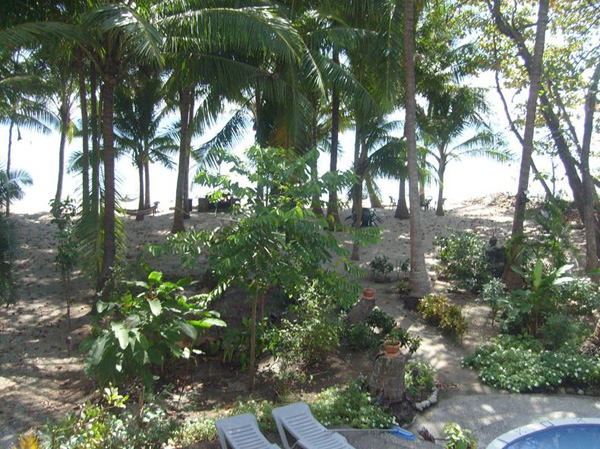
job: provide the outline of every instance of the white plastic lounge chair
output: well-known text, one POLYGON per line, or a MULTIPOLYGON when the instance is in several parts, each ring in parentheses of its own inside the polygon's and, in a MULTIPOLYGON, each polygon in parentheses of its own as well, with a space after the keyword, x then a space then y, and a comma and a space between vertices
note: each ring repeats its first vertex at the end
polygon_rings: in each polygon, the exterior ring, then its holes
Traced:
POLYGON ((299 402, 286 406, 273 409, 272 413, 275 420, 279 434, 285 449, 291 449, 298 446, 305 449, 354 449, 343 436, 336 432, 327 429, 313 417, 307 404, 303 402, 299 402), (291 446, 288 441, 288 432, 294 439, 291 446))
POLYGON ((249 413, 243 414, 217 420, 215 424, 217 429, 222 449, 226 449, 229 447, 235 449, 280 449, 278 445, 269 442, 260 431, 255 416, 249 413))

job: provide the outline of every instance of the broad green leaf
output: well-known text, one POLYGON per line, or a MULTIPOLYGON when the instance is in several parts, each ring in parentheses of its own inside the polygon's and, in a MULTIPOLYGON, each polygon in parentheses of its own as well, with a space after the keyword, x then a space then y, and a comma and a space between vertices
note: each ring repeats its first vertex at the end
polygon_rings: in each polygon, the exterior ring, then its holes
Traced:
POLYGON ((188 323, 182 322, 178 324, 179 329, 193 340, 195 341, 198 335, 198 332, 194 326, 188 323))
POLYGON ((162 313, 162 306, 160 300, 157 298, 153 299, 148 301, 150 308, 153 315, 158 316, 162 313))
POLYGON ((102 335, 96 340, 90 351, 88 359, 88 363, 93 366, 98 366, 101 361, 105 351, 106 343, 108 342, 109 336, 105 330, 102 335))
POLYGON ((130 342, 129 331, 122 323, 111 323, 111 328, 117 339, 119 343, 120 348, 123 350, 127 348, 130 342))
POLYGON ((159 284, 162 282, 162 272, 154 271, 150 273, 148 277, 148 281, 153 281, 159 284))
POLYGON ((217 318, 207 318, 203 320, 189 320, 188 323, 198 328, 209 328, 213 326, 222 327, 226 327, 226 323, 222 320, 217 318))
POLYGON ((99 299, 96 305, 97 312, 100 314, 107 310, 109 306, 109 304, 99 299))

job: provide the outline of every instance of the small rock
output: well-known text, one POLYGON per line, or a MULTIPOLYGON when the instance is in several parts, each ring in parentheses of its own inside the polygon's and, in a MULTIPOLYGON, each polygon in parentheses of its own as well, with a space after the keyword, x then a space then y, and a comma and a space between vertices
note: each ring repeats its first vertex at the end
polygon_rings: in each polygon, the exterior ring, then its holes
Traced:
POLYGON ((564 387, 560 387, 558 390, 558 393, 561 394, 566 394, 566 389, 564 387))
POLYGON ((577 389, 577 394, 579 395, 583 395, 585 394, 584 390, 580 389, 578 391, 577 389))
POLYGON ((566 391, 567 394, 575 394, 575 392, 576 392, 574 388, 567 388, 566 391))

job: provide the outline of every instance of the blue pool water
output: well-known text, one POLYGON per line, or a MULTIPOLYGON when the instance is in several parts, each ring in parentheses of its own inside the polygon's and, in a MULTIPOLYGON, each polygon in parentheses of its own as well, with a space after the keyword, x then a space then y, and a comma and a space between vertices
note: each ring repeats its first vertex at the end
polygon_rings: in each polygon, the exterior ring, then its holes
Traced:
POLYGON ((592 424, 573 424, 547 428, 520 437, 504 446, 505 449, 600 449, 600 425, 592 424))

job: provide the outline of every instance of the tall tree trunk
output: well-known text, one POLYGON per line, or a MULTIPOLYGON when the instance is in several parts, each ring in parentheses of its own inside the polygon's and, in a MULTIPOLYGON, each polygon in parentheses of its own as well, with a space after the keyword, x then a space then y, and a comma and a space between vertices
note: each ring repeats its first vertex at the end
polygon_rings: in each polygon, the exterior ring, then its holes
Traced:
MULTIPOLYGON (((528 188, 535 127, 535 117, 540 86, 542 69, 542 64, 545 40, 545 35, 548 18, 549 0, 540 0, 538 10, 538 17, 533 58, 528 68, 530 84, 529 94, 527 102, 525 126, 523 141, 523 148, 518 188, 516 197, 512 231, 512 245, 509 251, 509 256, 502 277, 506 285, 510 288, 519 288, 523 283, 521 276, 512 269, 513 265, 518 264, 516 258, 519 253, 519 240, 523 233, 527 199, 526 194, 528 188)), ((516 35, 514 30, 507 24, 501 12, 501 0, 494 0, 492 11, 494 21, 499 31, 514 41, 519 41, 520 37, 516 35)), ((527 55, 520 50, 522 57, 527 58, 527 55)))
POLYGON ((185 172, 184 188, 183 193, 184 211, 184 219, 188 219, 192 216, 190 214, 191 210, 189 202, 189 190, 190 186, 189 177, 190 168, 191 146, 191 142, 193 134, 193 130, 191 128, 194 121, 195 99, 194 95, 192 93, 190 100, 190 104, 188 114, 188 127, 186 147, 185 172))
POLYGON ((149 208, 151 207, 150 184, 150 172, 149 174, 150 165, 149 160, 146 158, 144 162, 145 187, 144 192, 144 208, 149 208))
POLYGON ((444 189, 444 178, 445 174, 446 162, 441 158, 438 170, 438 196, 436 210, 436 216, 445 216, 443 205, 444 201, 443 193, 444 189))
MULTIPOLYGON (((338 89, 334 86, 332 89, 332 101, 331 105, 332 109, 331 130, 331 143, 330 166, 330 172, 335 173, 337 169, 339 138, 340 95, 338 89)), ((327 213, 330 221, 330 228, 332 231, 334 227, 341 224, 338 207, 338 195, 336 187, 329 190, 328 209, 327 213)), ((339 53, 336 47, 334 45, 332 59, 335 64, 339 64, 339 53)))
MULTIPOLYGON (((360 160, 362 151, 361 148, 361 127, 357 119, 356 124, 355 138, 354 159, 354 169, 357 180, 354 186, 353 197, 353 204, 352 213, 355 218, 354 229, 360 229, 362 222, 362 214, 363 210, 362 201, 363 177, 362 169, 360 160)), ((352 249, 351 260, 360 260, 359 251, 359 244, 354 241, 352 249)))
POLYGON ((424 296, 431 292, 431 283, 426 269, 422 236, 419 191, 419 177, 417 160, 418 158, 416 142, 416 102, 415 97, 416 89, 414 59, 415 55, 414 48, 414 0, 405 0, 404 5, 404 58, 405 80, 405 109, 406 113, 405 124, 405 135, 406 139, 409 180, 410 226, 410 282, 411 294, 418 296, 424 296))
MULTIPOLYGON (((316 158, 310 161, 310 169, 311 181, 318 182, 318 162, 319 152, 317 146, 317 129, 318 125, 317 121, 318 101, 313 98, 312 105, 313 109, 312 114, 312 124, 311 122, 312 133, 311 138, 312 150, 316 151, 316 158)), ((311 201, 311 208, 314 214, 321 217, 325 215, 322 207, 319 193, 314 192, 312 196, 311 201)))
MULTIPOLYGON (((103 155, 104 169, 104 209, 103 224, 104 238, 102 267, 98 285, 102 289, 111 277, 116 262, 115 201, 115 165, 113 143, 114 145, 114 131, 113 127, 114 109, 114 88, 116 84, 116 75, 110 72, 105 77, 102 84, 102 126, 104 151, 103 155)), ((105 290, 105 296, 109 293, 105 290)))
MULTIPOLYGON (((91 197, 90 201, 91 207, 91 211, 94 217, 99 217, 100 207, 100 163, 101 159, 100 154, 99 123, 99 114, 97 98, 97 76, 95 67, 91 64, 90 69, 90 99, 91 113, 92 147, 92 160, 91 193, 91 197)), ((100 234, 99 220, 97 218, 98 230, 98 237, 100 234)), ((97 240, 100 241, 100 236, 97 240)))
POLYGON ((144 214, 141 212, 144 208, 144 199, 145 195, 144 188, 144 168, 143 161, 138 159, 136 163, 138 170, 139 193, 138 204, 138 213, 136 216, 136 221, 144 221, 144 214))
POLYGON ((401 176, 399 182, 399 193, 397 205, 394 217, 400 219, 409 219, 409 211, 406 202, 406 178, 403 176, 401 176))
POLYGON ((60 139, 58 161, 59 161, 57 183, 57 187, 54 202, 55 200, 55 207, 53 208, 53 212, 56 211, 59 204, 62 200, 63 181, 64 175, 64 169, 65 149, 67 134, 68 118, 62 113, 66 112, 62 109, 66 106, 63 104, 61 107, 61 134, 60 139))
POLYGON ((372 209, 373 208, 377 208, 382 209, 383 207, 381 200, 378 196, 375 188, 375 184, 371 175, 368 171, 365 177, 365 181, 372 209))
MULTIPOLYGON (((14 121, 11 119, 9 127, 9 132, 8 147, 6 169, 6 175, 7 183, 10 183, 11 177, 10 173, 11 165, 12 140, 12 138, 14 125, 14 121)), ((7 186, 5 202, 5 207, 6 217, 10 217, 10 190, 9 186, 7 186)))
POLYGON ((589 165, 591 142, 594 125, 594 113, 597 102, 598 87, 600 79, 600 62, 596 66, 588 92, 586 96, 584 123, 584 134, 582 143, 581 166, 584 188, 585 207, 584 209, 586 245, 586 270, 592 273, 591 277, 597 284, 600 283, 600 275, 596 272, 599 266, 597 242, 597 235, 598 227, 594 209, 594 205, 598 200, 589 165))
POLYGON ((86 75, 82 52, 79 46, 75 46, 74 50, 75 54, 78 73, 80 106, 82 126, 82 215, 86 215, 90 208, 89 164, 89 142, 88 129, 89 123, 87 106, 86 83, 86 75))
POLYGON ((179 165, 176 190, 174 217, 173 225, 171 232, 175 234, 179 232, 185 231, 184 218, 184 201, 185 175, 186 170, 187 150, 189 115, 191 92, 189 88, 185 87, 180 90, 180 111, 181 123, 180 144, 179 165))

